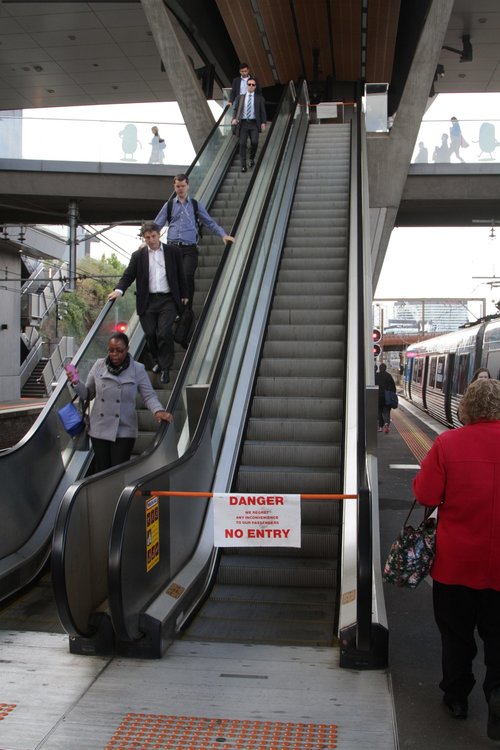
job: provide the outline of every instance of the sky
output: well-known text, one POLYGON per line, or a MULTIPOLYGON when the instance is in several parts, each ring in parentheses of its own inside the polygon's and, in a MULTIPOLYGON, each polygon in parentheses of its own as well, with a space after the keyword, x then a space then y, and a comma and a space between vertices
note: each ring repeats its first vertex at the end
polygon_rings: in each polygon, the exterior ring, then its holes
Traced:
MULTIPOLYGON (((494 304, 500 297, 500 288, 493 288, 482 278, 500 275, 499 249, 500 237, 500 213, 499 209, 499 226, 497 239, 490 239, 491 226, 483 225, 467 228, 397 228, 393 230, 374 298, 439 297, 481 297, 487 300, 486 314, 495 312, 494 304)), ((136 124, 141 147, 136 153, 137 161, 148 162, 150 131, 152 124, 158 125, 167 142, 165 163, 190 164, 194 153, 177 104, 173 103, 139 104, 24 111, 24 115, 38 118, 37 129, 40 137, 39 117, 51 119, 51 140, 62 142, 53 136, 56 118, 67 134, 68 125, 74 129, 78 155, 83 155, 95 139, 89 138, 89 123, 84 121, 90 117, 99 119, 109 130, 109 138, 101 149, 118 161, 122 156, 119 131, 128 121, 136 124)), ((442 94, 435 96, 425 115, 418 141, 424 139, 429 152, 429 159, 443 132, 448 132, 451 115, 459 119, 464 136, 471 145, 461 153, 466 161, 492 161, 489 155, 481 155, 477 143, 479 128, 482 121, 496 122, 500 132, 500 97, 495 94, 477 94, 461 95, 442 94)), ((137 228, 122 226, 108 231, 103 235, 110 244, 93 243, 92 254, 96 257, 113 252, 124 262, 138 245, 137 228)), ((216 117, 222 108, 213 101, 211 105, 216 117)), ((67 158, 76 158, 74 153, 67 158)))

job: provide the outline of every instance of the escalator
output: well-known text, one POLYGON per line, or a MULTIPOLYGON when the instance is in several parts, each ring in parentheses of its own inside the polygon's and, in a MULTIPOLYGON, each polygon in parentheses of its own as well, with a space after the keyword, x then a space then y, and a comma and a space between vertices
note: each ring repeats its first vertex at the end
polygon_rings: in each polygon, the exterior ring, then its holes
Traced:
MULTIPOLYGON (((231 491, 237 494, 314 493, 342 493, 343 466, 344 402, 348 234, 349 224, 350 124, 313 126, 309 128, 263 346, 237 472, 231 491)), ((341 510, 339 501, 303 501, 301 548, 227 549, 221 554, 216 581, 210 595, 184 636, 196 640, 231 640, 279 644, 327 646, 334 642, 339 562, 341 510)))
MULTIPOLYGON (((199 418, 212 383, 218 382, 219 363, 224 360, 227 325, 228 319, 239 310, 239 298, 247 293, 245 282, 247 270, 252 263, 252 251, 259 246, 262 229, 261 217, 268 214, 268 197, 294 122, 297 106, 295 93, 292 85, 284 94, 253 174, 239 174, 238 178, 247 188, 246 196, 238 215, 235 246, 227 248, 197 325, 192 341, 180 368, 167 408, 174 416, 173 422, 161 429, 152 449, 136 460, 78 482, 69 488, 63 497, 56 519, 51 559, 56 600, 61 621, 69 634, 72 650, 86 653, 108 648, 111 636, 109 599, 115 592, 109 584, 108 566, 110 529, 115 522, 117 502, 124 487, 179 461, 190 448, 199 418)), ((199 518, 196 522, 183 523, 177 537, 178 547, 161 559, 169 568, 186 562, 196 542, 204 512, 201 506, 195 511, 199 518)), ((147 590, 158 582, 161 568, 151 571, 146 589, 140 588, 142 596, 148 596, 147 590)), ((204 487, 207 480, 203 471, 189 476, 189 481, 204 487)), ((177 520, 166 514, 161 517, 173 533, 177 520)), ((135 571, 128 580, 142 574, 142 566, 135 566, 135 571)), ((144 528, 141 518, 139 529, 144 528)))
POLYGON ((340 637, 341 665, 364 669, 386 663, 387 637, 379 587, 373 581, 372 471, 365 441, 365 387, 372 364, 363 357, 371 328, 366 317, 366 246, 362 223, 358 126, 308 127, 307 99, 303 94, 280 144, 267 152, 270 181, 258 172, 240 227, 246 243, 227 268, 218 303, 212 306, 183 382, 187 384, 164 442, 170 460, 126 484, 117 502, 87 485, 64 498, 55 531, 53 553, 55 587, 60 617, 70 637, 70 649, 77 653, 117 653, 145 657, 161 657, 172 640, 179 637, 207 640, 333 646, 340 637), (296 554, 221 550, 214 547, 213 508, 207 489, 217 492, 338 492, 359 498, 357 502, 308 501, 302 512, 303 547, 296 554), (202 393, 197 414, 188 414, 194 388, 202 393), (153 515, 156 552, 149 556, 153 515))

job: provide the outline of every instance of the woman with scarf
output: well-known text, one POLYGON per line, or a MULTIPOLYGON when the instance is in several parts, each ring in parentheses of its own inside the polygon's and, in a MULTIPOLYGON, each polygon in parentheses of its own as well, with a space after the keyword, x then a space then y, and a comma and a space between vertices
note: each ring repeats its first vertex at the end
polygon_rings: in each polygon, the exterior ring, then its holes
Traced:
POLYGON ((141 395, 147 408, 153 413, 157 421, 172 422, 172 415, 165 410, 156 396, 144 366, 133 359, 129 352, 129 341, 127 336, 122 332, 114 334, 109 340, 107 357, 97 360, 91 369, 85 384, 78 380, 76 373, 68 372, 68 378, 77 394, 83 399, 95 400, 94 406, 90 414, 89 434, 94 452, 96 471, 101 471, 129 460, 138 431, 138 423, 136 409, 136 393, 141 395))

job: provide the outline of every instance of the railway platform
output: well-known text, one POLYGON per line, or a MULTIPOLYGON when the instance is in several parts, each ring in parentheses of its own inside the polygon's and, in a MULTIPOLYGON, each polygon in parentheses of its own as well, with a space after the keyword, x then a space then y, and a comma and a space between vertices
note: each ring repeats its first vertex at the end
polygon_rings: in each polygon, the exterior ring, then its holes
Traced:
MULTIPOLYGON (((354 671, 339 668, 337 649, 176 641, 161 660, 149 660, 70 655, 67 636, 62 632, 51 596, 50 577, 0 610, 0 750, 244 750, 359 750, 364 747, 376 750, 423 748, 430 750, 493 750, 497 745, 486 738, 487 711, 480 687, 483 669, 478 655, 476 677, 478 683, 470 697, 469 717, 465 722, 452 719, 442 706, 438 684, 440 672, 440 644, 432 613, 431 582, 427 579, 415 590, 400 590, 384 584, 389 624, 390 663, 388 670, 354 671)), ((390 434, 378 434, 381 547, 383 559, 402 524, 412 501, 411 481, 440 427, 400 399, 400 409, 394 411, 390 434)))

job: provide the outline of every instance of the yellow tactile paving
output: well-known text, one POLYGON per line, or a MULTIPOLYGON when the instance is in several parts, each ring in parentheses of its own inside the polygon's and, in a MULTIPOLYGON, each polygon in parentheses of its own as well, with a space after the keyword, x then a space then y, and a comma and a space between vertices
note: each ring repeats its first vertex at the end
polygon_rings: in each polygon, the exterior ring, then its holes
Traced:
POLYGON ((410 450, 420 464, 422 462, 434 441, 412 423, 408 417, 400 410, 392 410, 391 417, 393 423, 410 450))
POLYGON ((142 750, 231 750, 328 750, 337 748, 337 726, 333 724, 314 724, 211 718, 135 713, 128 713, 107 745, 104 750, 130 750, 134 748, 142 750))
POLYGON ((9 714, 11 712, 16 708, 16 704, 0 703, 0 721, 6 718, 9 714))

